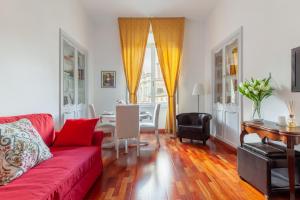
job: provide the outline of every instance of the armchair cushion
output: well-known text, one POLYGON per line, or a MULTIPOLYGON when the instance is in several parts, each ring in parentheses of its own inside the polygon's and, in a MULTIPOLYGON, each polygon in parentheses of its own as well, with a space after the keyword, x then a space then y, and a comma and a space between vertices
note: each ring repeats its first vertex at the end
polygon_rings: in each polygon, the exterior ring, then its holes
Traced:
POLYGON ((283 149, 277 148, 274 146, 269 144, 259 143, 245 143, 244 142, 243 147, 248 149, 254 152, 262 155, 268 157, 286 157, 286 151, 283 149))
POLYGON ((202 128, 203 130, 202 126, 196 126, 192 125, 190 126, 180 125, 179 127, 179 131, 188 132, 202 132, 202 128))
MULTIPOLYGON (((245 143, 243 144, 243 148, 245 148, 253 152, 264 156, 270 158, 286 158, 286 148, 282 146, 272 143, 265 143, 259 142, 257 143, 245 143)), ((295 155, 296 157, 300 157, 300 152, 296 150, 295 151, 295 155)))
POLYGON ((54 143, 54 146, 89 146, 92 144, 92 140, 95 127, 99 119, 98 118, 96 119, 73 119, 67 120, 59 134, 57 134, 57 137, 54 143))

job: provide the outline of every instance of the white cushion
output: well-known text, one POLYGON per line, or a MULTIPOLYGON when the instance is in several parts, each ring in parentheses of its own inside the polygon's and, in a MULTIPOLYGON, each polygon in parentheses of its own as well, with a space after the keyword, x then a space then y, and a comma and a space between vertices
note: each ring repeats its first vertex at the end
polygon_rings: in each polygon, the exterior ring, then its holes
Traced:
POLYGON ((155 128, 155 124, 151 123, 141 123, 140 126, 140 130, 141 132, 145 132, 150 131, 148 132, 155 131, 156 127, 155 128))
POLYGON ((22 119, 13 123, 0 124, 0 185, 4 185, 15 179, 20 176, 28 170, 43 161, 48 159, 52 157, 52 155, 49 150, 49 149, 39 134, 28 119, 22 119))
POLYGON ((100 123, 100 125, 96 127, 96 130, 99 130, 104 132, 105 133, 113 133, 115 129, 115 124, 111 123, 100 123))

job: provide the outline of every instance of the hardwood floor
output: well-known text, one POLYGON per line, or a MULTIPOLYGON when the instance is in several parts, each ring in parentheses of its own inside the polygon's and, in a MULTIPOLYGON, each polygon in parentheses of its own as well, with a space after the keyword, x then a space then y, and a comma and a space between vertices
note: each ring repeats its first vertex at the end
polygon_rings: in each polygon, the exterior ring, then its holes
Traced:
MULTIPOLYGON (((186 200, 194 199, 213 200, 244 200, 261 200, 265 197, 254 188, 239 178, 236 169, 236 155, 234 151, 223 144, 215 140, 209 140, 206 147, 199 143, 181 143, 174 139, 170 139, 168 135, 161 135, 161 147, 157 148, 154 134, 142 134, 141 140, 150 141, 150 145, 141 147, 141 154, 140 158, 136 158, 136 148, 129 148, 129 153, 125 154, 122 148, 119 160, 115 159, 115 152, 113 149, 103 150, 104 171, 102 176, 98 180, 87 196, 86 200, 111 199, 121 200, 126 199, 151 200, 179 199, 186 200)), ((279 196, 273 199, 287 199, 287 196, 279 196)))

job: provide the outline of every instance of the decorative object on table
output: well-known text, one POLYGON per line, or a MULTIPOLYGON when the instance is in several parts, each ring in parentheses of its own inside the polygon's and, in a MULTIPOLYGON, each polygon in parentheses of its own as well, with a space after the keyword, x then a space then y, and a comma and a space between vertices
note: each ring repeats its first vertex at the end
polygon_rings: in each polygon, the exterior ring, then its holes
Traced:
POLYGON ((267 78, 261 79, 253 79, 252 77, 250 81, 246 80, 245 82, 240 83, 239 88, 239 92, 244 96, 251 100, 253 104, 252 105, 252 120, 259 123, 263 121, 261 113, 261 105, 264 99, 268 98, 272 95, 273 89, 270 85, 271 75, 267 78))
POLYGON ((282 126, 283 127, 287 125, 286 122, 286 117, 284 116, 278 116, 277 126, 278 124, 278 126, 282 126))
POLYGON ((116 105, 117 104, 121 105, 119 104, 123 105, 121 104, 126 104, 126 102, 125 101, 121 99, 117 99, 116 101, 116 105))
POLYGON ((197 96, 198 98, 198 105, 197 103, 198 109, 198 113, 199 111, 199 98, 200 96, 203 92, 203 87, 200 83, 196 83, 194 86, 192 94, 193 96, 197 96))
POLYGON ((101 87, 104 88, 115 88, 116 86, 116 71, 101 71, 101 78, 102 76, 101 83, 101 87))
POLYGON ((288 102, 288 108, 289 114, 288 123, 288 127, 294 127, 298 126, 296 125, 295 110, 295 105, 293 100, 292 100, 288 102))

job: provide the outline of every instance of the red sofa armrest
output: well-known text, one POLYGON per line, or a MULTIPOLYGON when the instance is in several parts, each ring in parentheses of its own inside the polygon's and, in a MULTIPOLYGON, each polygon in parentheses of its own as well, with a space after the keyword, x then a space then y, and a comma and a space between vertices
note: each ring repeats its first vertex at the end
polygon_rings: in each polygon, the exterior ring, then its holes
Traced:
POLYGON ((93 146, 99 146, 101 147, 104 136, 104 133, 101 131, 95 131, 93 136, 92 143, 93 146))

